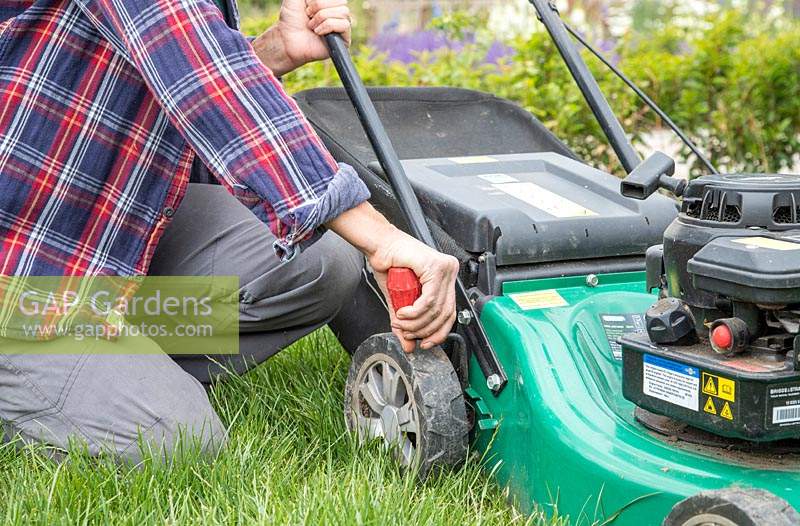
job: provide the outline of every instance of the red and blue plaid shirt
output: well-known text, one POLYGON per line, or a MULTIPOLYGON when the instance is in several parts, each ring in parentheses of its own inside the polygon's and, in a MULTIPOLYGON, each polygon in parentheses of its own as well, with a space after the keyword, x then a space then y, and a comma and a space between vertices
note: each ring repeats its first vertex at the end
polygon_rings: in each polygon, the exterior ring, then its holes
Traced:
POLYGON ((350 166, 337 165, 273 74, 259 60, 244 35, 227 26, 218 8, 209 0, 0 0, 0 275, 144 275, 161 233, 182 199, 195 154, 233 195, 271 228, 278 240, 274 246, 283 257, 291 257, 301 243, 313 240, 321 224, 368 198, 368 191, 350 166))

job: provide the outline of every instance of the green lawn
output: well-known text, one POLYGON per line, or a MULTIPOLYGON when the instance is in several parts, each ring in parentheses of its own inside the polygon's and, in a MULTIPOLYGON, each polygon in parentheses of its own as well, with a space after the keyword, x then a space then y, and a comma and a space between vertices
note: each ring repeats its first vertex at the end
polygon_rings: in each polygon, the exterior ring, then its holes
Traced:
POLYGON ((20 451, 11 444, 0 447, 0 520, 4 524, 70 524, 93 523, 136 524, 248 524, 253 523, 414 524, 544 524, 542 517, 525 518, 508 505, 505 497, 473 460, 459 472, 438 476, 422 485, 401 474, 378 446, 359 447, 345 430, 341 409, 348 357, 327 330, 312 335, 244 377, 216 386, 211 399, 230 431, 230 445, 213 464, 191 462, 165 467, 122 468, 75 454, 59 465, 30 449, 20 451))

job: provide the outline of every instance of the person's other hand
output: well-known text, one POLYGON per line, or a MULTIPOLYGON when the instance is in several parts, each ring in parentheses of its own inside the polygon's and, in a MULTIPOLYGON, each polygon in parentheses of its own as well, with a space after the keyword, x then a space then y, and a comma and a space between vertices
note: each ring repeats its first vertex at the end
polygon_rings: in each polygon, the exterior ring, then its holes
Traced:
POLYGON ((390 307, 390 318, 392 329, 407 353, 415 350, 416 340, 421 340, 420 347, 425 350, 444 342, 450 331, 456 318, 455 302, 455 282, 459 269, 458 261, 454 257, 440 253, 401 231, 393 228, 392 232, 372 255, 368 255, 368 260, 380 287, 390 307), (422 285, 422 294, 413 305, 401 308, 395 314, 386 286, 388 270, 393 267, 407 267, 414 271, 422 285))
POLYGON ((278 23, 274 26, 281 40, 288 59, 292 62, 294 67, 298 67, 309 62, 329 58, 329 52, 323 39, 324 35, 331 33, 340 33, 349 46, 351 37, 351 20, 350 13, 346 0, 283 0, 280 11, 278 23))

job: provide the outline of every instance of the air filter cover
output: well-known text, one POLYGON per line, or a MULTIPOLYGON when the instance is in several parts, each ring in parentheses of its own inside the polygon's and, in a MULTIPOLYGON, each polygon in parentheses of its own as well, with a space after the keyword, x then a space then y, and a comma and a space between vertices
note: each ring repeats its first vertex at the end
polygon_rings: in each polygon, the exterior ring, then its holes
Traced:
POLYGON ((683 215, 682 219, 691 222, 699 222, 707 226, 728 228, 733 227, 761 227, 770 230, 786 230, 800 227, 800 176, 788 174, 725 174, 700 177, 690 182, 685 192, 681 211, 683 215))

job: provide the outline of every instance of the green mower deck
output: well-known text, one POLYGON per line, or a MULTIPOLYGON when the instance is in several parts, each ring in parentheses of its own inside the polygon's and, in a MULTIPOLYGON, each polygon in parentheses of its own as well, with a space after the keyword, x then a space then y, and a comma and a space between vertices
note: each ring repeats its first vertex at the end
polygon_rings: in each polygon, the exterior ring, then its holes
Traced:
POLYGON ((472 396, 477 418, 474 446, 485 455, 486 468, 494 471, 501 485, 508 486, 514 503, 527 513, 537 504, 580 523, 613 519, 613 525, 658 525, 678 501, 701 491, 736 486, 767 489, 800 509, 800 454, 747 453, 688 443, 649 431, 634 418, 634 405, 622 397, 621 360, 615 357, 612 344, 622 331, 635 327, 634 315, 642 315, 656 298, 646 292, 644 272, 624 273, 511 282, 504 285, 503 294, 484 305, 480 318, 510 380, 505 389, 496 398, 487 387, 478 365, 471 367, 471 387, 466 393, 472 396))

